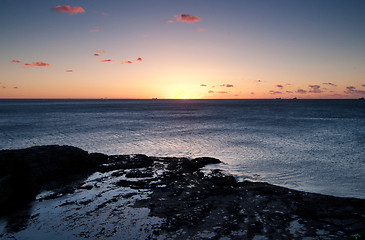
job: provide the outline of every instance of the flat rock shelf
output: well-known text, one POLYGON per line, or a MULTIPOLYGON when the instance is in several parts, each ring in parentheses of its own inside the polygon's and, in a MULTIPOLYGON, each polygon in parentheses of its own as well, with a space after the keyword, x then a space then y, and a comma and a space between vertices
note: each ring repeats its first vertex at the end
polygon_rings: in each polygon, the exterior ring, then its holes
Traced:
POLYGON ((192 159, 165 157, 150 157, 143 155, 107 155, 87 152, 75 147, 51 145, 52 146, 40 146, 17 150, 0 150, 0 239, 186 239, 363 239, 365 227, 365 199, 343 198, 303 192, 258 182, 237 182, 234 177, 218 169, 201 171, 207 164, 220 164, 221 160, 205 157, 192 159))

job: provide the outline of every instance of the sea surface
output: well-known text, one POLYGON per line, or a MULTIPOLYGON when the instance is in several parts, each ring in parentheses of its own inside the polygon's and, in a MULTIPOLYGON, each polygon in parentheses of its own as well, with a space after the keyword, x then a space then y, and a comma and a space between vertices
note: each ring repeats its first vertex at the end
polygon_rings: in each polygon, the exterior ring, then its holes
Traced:
POLYGON ((215 157, 226 163, 218 167, 233 175, 239 180, 262 181, 299 190, 345 197, 365 198, 365 101, 361 100, 201 100, 109 100, 105 99, 91 100, 8 100, 1 99, 0 104, 0 149, 16 149, 40 145, 58 144, 75 146, 91 152, 99 152, 109 154, 145 154, 151 156, 173 156, 193 158, 203 156, 215 157))

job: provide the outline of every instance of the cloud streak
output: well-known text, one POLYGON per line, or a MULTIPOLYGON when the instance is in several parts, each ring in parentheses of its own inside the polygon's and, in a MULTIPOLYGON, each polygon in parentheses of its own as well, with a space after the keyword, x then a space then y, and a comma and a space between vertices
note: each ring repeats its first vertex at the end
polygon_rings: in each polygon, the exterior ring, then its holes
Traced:
POLYGON ((235 86, 231 84, 223 84, 219 86, 224 87, 230 88, 235 86))
POLYGON ((321 93, 324 91, 320 90, 320 86, 318 85, 308 85, 309 90, 310 88, 309 92, 314 93, 321 93))
POLYGON ((190 15, 188 14, 181 14, 174 16, 178 22, 182 22, 191 23, 202 21, 201 20, 199 17, 190 15))
POLYGON ((90 28, 89 33, 93 33, 100 32, 100 31, 99 27, 95 27, 94 29, 91 29, 90 28))
POLYGON ((100 59, 99 61, 104 63, 107 62, 115 62, 115 60, 111 59, 100 59))
POLYGON ((95 50, 94 56, 98 56, 97 57, 103 54, 106 54, 106 51, 102 50, 97 50, 96 52, 95 50))
POLYGON ((134 62, 130 61, 126 61, 122 60, 121 59, 120 64, 131 64, 134 62))
POLYGON ((306 94, 307 92, 307 91, 302 89, 298 89, 296 92, 300 94, 306 94))
POLYGON ((357 90, 356 87, 352 86, 349 86, 345 88, 348 90, 344 91, 344 93, 349 94, 365 94, 365 91, 363 90, 357 90))
POLYGON ((329 82, 325 83, 322 84, 326 85, 331 86, 333 87, 336 87, 337 85, 333 83, 329 82))
POLYGON ((24 68, 29 67, 50 67, 51 64, 43 62, 44 61, 37 61, 39 62, 27 63, 23 64, 23 67, 26 67, 24 68))
POLYGON ((16 60, 11 60, 10 63, 20 63, 22 61, 16 60))
POLYGON ((61 5, 54 7, 53 6, 52 10, 57 11, 63 13, 69 13, 67 14, 72 15, 80 13, 85 13, 85 10, 81 7, 78 6, 72 7, 70 5, 60 6, 61 5))
POLYGON ((272 90, 268 92, 273 95, 279 94, 282 94, 282 92, 278 91, 276 91, 272 90))

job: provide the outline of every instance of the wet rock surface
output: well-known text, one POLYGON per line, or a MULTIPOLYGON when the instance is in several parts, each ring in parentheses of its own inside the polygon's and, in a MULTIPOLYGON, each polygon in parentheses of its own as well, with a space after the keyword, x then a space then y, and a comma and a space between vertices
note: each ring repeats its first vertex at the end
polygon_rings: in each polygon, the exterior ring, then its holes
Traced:
POLYGON ((0 151, 0 235, 0 239, 122 239, 313 239, 344 239, 365 229, 365 199, 341 198, 297 191, 264 183, 246 182, 237 182, 235 178, 217 169, 202 173, 201 169, 208 164, 218 164, 220 160, 212 158, 198 158, 190 160, 185 158, 159 158, 142 155, 116 155, 90 154, 80 149, 68 146, 44 146, 18 150, 0 151))

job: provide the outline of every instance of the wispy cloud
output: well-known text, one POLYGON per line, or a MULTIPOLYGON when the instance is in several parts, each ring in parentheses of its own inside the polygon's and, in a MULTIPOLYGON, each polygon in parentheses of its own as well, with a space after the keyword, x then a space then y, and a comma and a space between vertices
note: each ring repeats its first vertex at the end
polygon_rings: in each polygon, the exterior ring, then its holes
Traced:
POLYGON ((72 70, 66 70, 66 72, 71 73, 75 71, 72 70))
POLYGON ((70 5, 60 6, 61 5, 54 7, 51 9, 62 13, 69 13, 67 14, 72 15, 80 13, 84 13, 86 11, 83 8, 78 6, 72 7, 70 5))
POLYGON ((224 87, 230 88, 235 86, 231 84, 223 84, 219 86, 224 87))
POLYGON ((13 89, 18 89, 18 87, 16 86, 14 86, 13 89))
POLYGON ((280 84, 279 84, 274 87, 276 87, 281 89, 285 87, 284 86, 280 84))
POLYGON ((348 90, 344 91, 346 94, 365 94, 365 91, 363 90, 357 90, 356 87, 352 86, 349 86, 345 88, 348 90))
POLYGON ((42 62, 44 61, 37 61, 39 62, 27 63, 23 64, 23 67, 50 67, 50 64, 48 63, 42 62))
POLYGON ((201 21, 201 19, 199 17, 190 15, 188 14, 180 14, 175 16, 173 17, 175 17, 177 21, 181 22, 192 23, 201 21))
POLYGON ((321 93, 324 91, 320 90, 320 86, 318 85, 308 85, 309 90, 310 88, 309 92, 314 93, 321 93))
POLYGON ((306 94, 307 92, 308 91, 301 89, 299 89, 295 92, 302 94, 306 94))
POLYGON ((134 62, 130 61, 126 61, 122 60, 121 59, 120 64, 131 64, 134 62))
POLYGON ((207 85, 206 84, 202 84, 199 86, 203 87, 207 87, 207 85))
POLYGON ((197 32, 203 32, 207 31, 207 29, 199 28, 198 27, 197 32))
POLYGON ((333 83, 329 82, 325 83, 322 84, 326 85, 336 87, 337 85, 333 83))
POLYGON ((90 33, 93 33, 100 32, 100 31, 99 27, 95 27, 95 28, 89 30, 90 33))
POLYGON ((282 94, 282 92, 278 91, 276 91, 272 90, 268 92, 273 95, 279 94, 282 94))
POLYGON ((227 94, 229 92, 223 91, 219 91, 216 93, 223 94, 227 94))
POLYGON ((9 62, 14 63, 20 63, 22 61, 16 60, 12 60, 9 62))
POLYGON ((214 93, 214 91, 210 90, 209 89, 208 93, 214 93))
POLYGON ((102 50, 97 50, 96 52, 95 50, 94 56, 98 56, 97 57, 103 54, 106 54, 106 51, 102 50))
POLYGON ((109 14, 105 12, 101 12, 101 16, 102 15, 106 17, 110 15, 109 14))
POLYGON ((286 93, 294 93, 292 91, 288 91, 287 89, 286 93))
POLYGON ((362 87, 365 87, 365 84, 363 84, 362 87))
POLYGON ((111 59, 101 59, 98 61, 103 62, 115 62, 115 60, 111 59))

